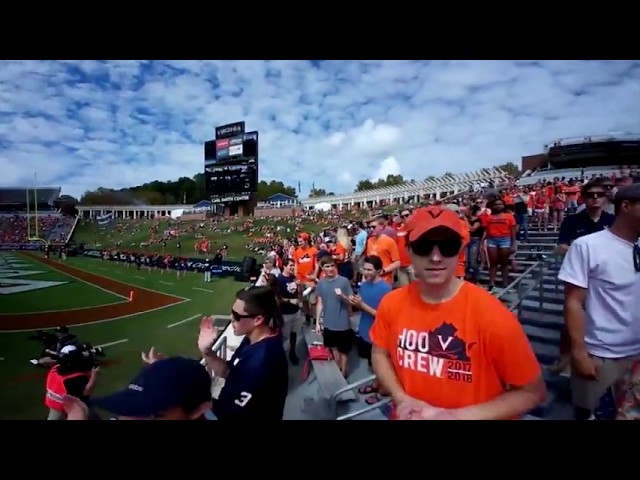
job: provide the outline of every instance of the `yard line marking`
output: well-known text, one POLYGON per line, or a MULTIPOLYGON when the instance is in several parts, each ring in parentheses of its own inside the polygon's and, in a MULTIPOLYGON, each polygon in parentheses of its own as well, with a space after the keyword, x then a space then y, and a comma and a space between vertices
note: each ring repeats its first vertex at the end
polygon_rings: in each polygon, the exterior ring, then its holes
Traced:
MULTIPOLYGON (((90 273, 96 276, 102 277, 111 280, 122 283, 129 286, 133 286, 136 288, 164 295, 170 295, 176 298, 182 299, 185 301, 190 301, 190 299, 174 294, 168 294, 165 292, 137 285, 128 284, 123 281, 118 281, 111 277, 105 275, 101 275, 94 272, 90 270, 85 269, 72 264, 71 267, 75 268, 84 272, 90 273)), ((124 274, 127 272, 114 271, 110 271, 110 273, 124 274)), ((92 325, 99 322, 93 322, 90 324, 84 324, 87 325, 92 325)), ((128 302, 128 297, 124 297, 128 302)), ((66 273, 60 272, 66 275, 66 273)), ((153 311, 152 309, 147 311, 153 311)), ((178 305, 177 303, 173 305, 178 305)), ((30 331, 29 329, 25 331, 30 331)))
MULTIPOLYGON (((85 327, 112 321, 119 320, 136 316, 143 315, 166 309, 167 308, 176 307, 185 303, 191 301, 191 299, 185 299, 181 302, 175 303, 176 304, 166 305, 141 312, 137 312, 107 319, 99 320, 91 323, 77 324, 67 325, 68 329, 74 327, 74 328, 85 327)), ((28 329, 6 330, 0 331, 0 335, 6 333, 14 333, 31 332, 41 330, 41 328, 31 328, 33 329, 28 329)))
POLYGON ((174 284, 170 282, 160 281, 159 282, 159 283, 167 285, 172 285, 174 284))
POLYGON ((200 312, 199 314, 193 315, 193 316, 188 318, 172 324, 167 326, 166 328, 172 328, 179 325, 195 319, 203 315, 200 312))
POLYGON ((104 268, 98 268, 98 270, 104 271, 108 271, 104 268))
POLYGON ((128 342, 128 339, 122 339, 116 341, 100 345, 95 346, 95 348, 103 348, 119 344, 123 343, 128 342))
POLYGON ((134 278, 143 280, 147 280, 146 279, 145 277, 138 276, 134 276, 134 278))
POLYGON ((214 291, 212 290, 205 289, 197 287, 192 287, 193 289, 201 291, 210 293, 214 293, 214 291))
MULTIPOLYGON (((44 262, 38 262, 48 269, 58 273, 62 275, 65 275, 76 280, 85 284, 103 291, 112 295, 123 299, 128 301, 129 300, 128 296, 118 294, 118 293, 109 290, 77 277, 69 273, 56 269, 53 265, 49 265, 44 262)), ((102 276, 85 270, 83 270, 87 273, 91 273, 97 276, 102 276)))

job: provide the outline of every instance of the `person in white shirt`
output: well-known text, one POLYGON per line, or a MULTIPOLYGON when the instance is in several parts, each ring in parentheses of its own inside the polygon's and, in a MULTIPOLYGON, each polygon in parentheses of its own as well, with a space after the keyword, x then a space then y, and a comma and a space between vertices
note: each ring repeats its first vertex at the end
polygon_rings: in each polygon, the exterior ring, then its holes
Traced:
POLYGON ((577 419, 584 420, 589 419, 598 405, 600 400, 622 375, 634 360, 640 359, 640 246, 638 242, 640 235, 640 183, 620 188, 615 197, 615 208, 616 220, 609 229, 578 238, 570 247, 565 257, 558 278, 565 283, 565 298, 564 315, 571 342, 572 369, 571 374, 571 387, 577 419))
POLYGON ((264 286, 268 285, 269 274, 273 274, 276 278, 280 275, 281 271, 275 265, 275 257, 267 256, 263 264, 263 268, 259 277, 254 286, 264 286))

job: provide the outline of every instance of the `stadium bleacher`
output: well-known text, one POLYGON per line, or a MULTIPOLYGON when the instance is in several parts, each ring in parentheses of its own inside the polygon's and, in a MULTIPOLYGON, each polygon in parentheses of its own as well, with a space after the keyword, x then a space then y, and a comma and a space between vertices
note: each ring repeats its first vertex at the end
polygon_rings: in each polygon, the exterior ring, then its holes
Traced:
POLYGON ((56 244, 62 244, 66 243, 76 223, 76 219, 62 215, 55 207, 55 201, 60 195, 61 187, 39 187, 38 189, 28 188, 0 188, 0 244, 7 248, 11 246, 20 246, 30 243, 30 238, 38 237, 46 242, 56 244))

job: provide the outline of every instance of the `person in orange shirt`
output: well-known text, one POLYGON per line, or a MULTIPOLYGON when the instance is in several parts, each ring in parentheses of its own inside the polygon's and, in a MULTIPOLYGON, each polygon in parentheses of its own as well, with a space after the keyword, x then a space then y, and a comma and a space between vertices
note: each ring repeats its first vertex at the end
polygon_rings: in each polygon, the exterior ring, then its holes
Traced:
POLYGON ((509 276, 510 256, 516 252, 516 237, 517 227, 514 215, 505 211, 505 203, 501 200, 495 200, 491 205, 492 215, 483 218, 483 225, 485 229, 483 237, 487 242, 487 247, 489 259, 489 291, 494 289, 498 267, 500 267, 502 276, 503 287, 507 287, 509 283, 509 276))
POLYGON ((380 275, 382 279, 386 281, 390 284, 393 284, 394 273, 400 266, 400 258, 396 241, 383 233, 384 228, 388 228, 384 219, 380 218, 373 222, 374 228, 372 235, 368 238, 366 248, 366 256, 375 255, 381 258, 383 264, 383 268, 380 275))
POLYGON ((463 214, 458 214, 461 223, 462 233, 463 247, 460 251, 458 258, 458 265, 456 271, 456 278, 464 279, 466 275, 467 247, 469 243, 470 239, 470 227, 469 223, 466 218, 463 214))
POLYGON ((397 235, 396 238, 396 243, 398 250, 400 262, 400 266, 397 271, 398 283, 399 286, 407 285, 412 282, 414 278, 411 266, 411 262, 408 253, 406 249, 405 238, 406 235, 405 224, 410 215, 410 210, 403 210, 400 216, 401 220, 397 223, 396 228, 397 235))
MULTIPOLYGON (((311 246, 310 236, 306 233, 301 233, 298 238, 298 247, 294 250, 293 257, 295 264, 295 272, 296 280, 302 288, 297 289, 302 292, 309 287, 315 287, 315 281, 313 275, 316 268, 318 251, 315 247, 311 246)), ((302 298, 303 308, 307 322, 309 323, 311 319, 311 305, 315 304, 315 295, 311 294, 305 298, 302 298)))
POLYGON ((372 342, 372 364, 379 381, 390 393, 393 403, 392 419, 439 419, 490 420, 518 418, 540 404, 547 395, 541 369, 526 335, 516 317, 498 300, 482 288, 456 278, 458 254, 463 247, 463 230, 459 217, 453 212, 436 206, 417 209, 406 224, 409 253, 417 281, 388 293, 380 302, 370 334, 372 342))

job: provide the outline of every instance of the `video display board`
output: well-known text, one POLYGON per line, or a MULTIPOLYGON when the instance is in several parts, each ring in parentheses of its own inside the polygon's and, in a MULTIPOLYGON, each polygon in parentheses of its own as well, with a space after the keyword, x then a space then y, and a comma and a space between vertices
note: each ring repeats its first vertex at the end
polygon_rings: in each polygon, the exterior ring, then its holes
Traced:
MULTIPOLYGON (((228 137, 207 141, 204 145, 205 174, 207 194, 213 203, 223 203, 237 201, 245 201, 250 199, 252 194, 257 190, 258 176, 258 131, 239 133, 228 137)), ((231 133, 240 129, 231 129, 226 125, 223 130, 231 133)), ((217 134, 222 126, 216 129, 217 134)))

